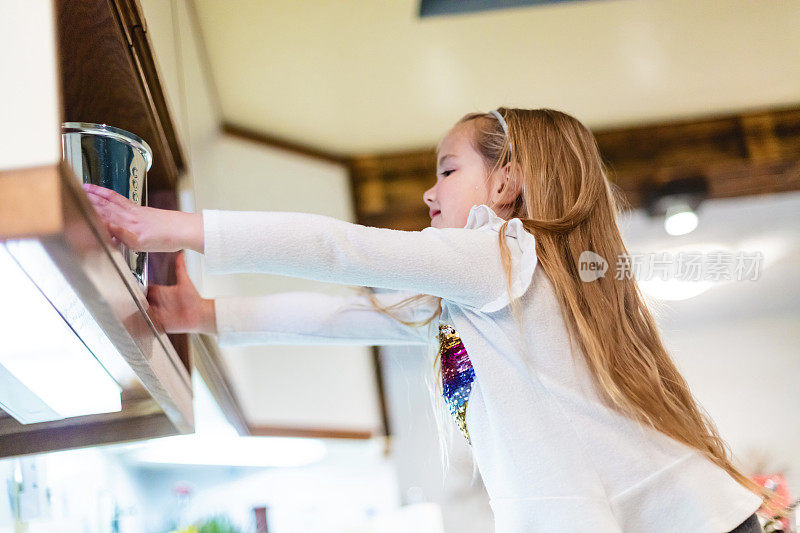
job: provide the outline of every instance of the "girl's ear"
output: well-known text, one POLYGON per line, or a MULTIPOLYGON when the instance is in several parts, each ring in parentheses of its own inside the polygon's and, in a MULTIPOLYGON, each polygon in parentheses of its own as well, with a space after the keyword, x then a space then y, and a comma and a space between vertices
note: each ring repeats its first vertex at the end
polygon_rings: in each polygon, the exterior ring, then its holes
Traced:
POLYGON ((518 171, 518 167, 510 162, 495 173, 495 177, 492 181, 491 198, 489 199, 497 205, 502 205, 513 204, 522 192, 522 176, 518 171))

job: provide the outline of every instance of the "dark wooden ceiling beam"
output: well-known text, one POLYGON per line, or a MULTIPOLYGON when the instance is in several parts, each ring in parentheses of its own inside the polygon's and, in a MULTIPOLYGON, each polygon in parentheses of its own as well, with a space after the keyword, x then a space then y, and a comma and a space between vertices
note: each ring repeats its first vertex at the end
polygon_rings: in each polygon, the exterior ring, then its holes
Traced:
MULTIPOLYGON (((800 189, 800 106, 726 116, 595 131, 598 145, 609 171, 609 179, 621 189, 630 208, 640 207, 645 189, 679 178, 694 175, 706 176, 711 198, 722 198, 784 192, 800 189)), ((411 230, 429 226, 427 208, 422 201, 422 195, 435 181, 435 151, 431 149, 359 157, 350 159, 351 177, 356 199, 357 221, 362 224, 411 230)))
POLYGON ((249 426, 249 432, 251 436, 297 437, 308 438, 355 439, 369 439, 376 436, 372 431, 346 429, 298 427, 258 424, 249 426))
POLYGON ((349 162, 347 158, 300 143, 289 141, 275 136, 269 135, 247 128, 235 125, 224 121, 221 128, 223 133, 229 136, 267 146, 273 148, 278 148, 293 153, 333 163, 346 165, 349 162))

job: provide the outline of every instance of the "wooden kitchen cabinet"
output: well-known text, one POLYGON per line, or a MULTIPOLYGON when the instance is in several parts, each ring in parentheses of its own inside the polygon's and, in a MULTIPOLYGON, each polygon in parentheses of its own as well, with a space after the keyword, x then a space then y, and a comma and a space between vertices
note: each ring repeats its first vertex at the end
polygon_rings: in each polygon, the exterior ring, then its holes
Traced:
MULTIPOLYGON (((122 389, 122 411, 75 417, 23 425, 0 409, 0 457, 12 456, 191 432, 194 428, 188 336, 166 334, 147 314, 148 305, 145 295, 89 203, 71 167, 50 156, 50 162, 16 166, 0 159, 0 241, 28 238, 38 242, 86 310, 103 331, 114 349, 95 355, 122 389)), ((57 112, 48 118, 53 127, 32 128, 32 138, 43 145, 46 156, 62 121, 103 123, 135 133, 151 146, 155 160, 148 176, 150 206, 177 209, 177 181, 184 168, 184 158, 158 76, 141 12, 135 0, 56 0, 50 5, 53 26, 28 18, 34 32, 52 32, 57 51, 50 64, 34 63, 32 69, 41 71, 35 82, 54 85, 23 93, 0 94, 14 99, 23 111, 47 109, 46 101, 36 101, 50 89, 58 98, 57 112)), ((149 254, 149 275, 151 284, 173 284, 175 254, 149 254)), ((35 284, 37 276, 25 269, 35 284)), ((46 297, 47 288, 36 283, 46 297)), ((0 305, 15 305, 1 299, 0 305)), ((50 301, 59 312, 57 301, 50 301)))

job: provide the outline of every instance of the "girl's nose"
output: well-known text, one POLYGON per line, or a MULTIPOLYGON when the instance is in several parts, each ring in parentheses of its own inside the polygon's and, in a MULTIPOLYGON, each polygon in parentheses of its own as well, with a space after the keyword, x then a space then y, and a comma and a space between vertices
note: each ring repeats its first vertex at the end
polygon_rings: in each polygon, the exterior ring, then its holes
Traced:
POLYGON ((433 201, 433 194, 432 196, 433 187, 431 187, 423 193, 423 200, 426 204, 430 205, 433 201))

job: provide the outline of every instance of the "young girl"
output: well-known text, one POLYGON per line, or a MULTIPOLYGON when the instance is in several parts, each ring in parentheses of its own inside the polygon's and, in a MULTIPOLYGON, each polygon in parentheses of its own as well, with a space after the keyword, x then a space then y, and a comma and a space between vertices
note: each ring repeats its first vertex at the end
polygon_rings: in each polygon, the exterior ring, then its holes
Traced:
POLYGON ((688 533, 761 532, 755 512, 762 504, 774 511, 769 494, 734 467, 725 444, 694 398, 660 340, 658 330, 633 278, 610 274, 585 282, 579 275, 579 256, 589 250, 614 265, 627 254, 616 222, 617 204, 592 133, 575 118, 552 109, 503 109, 465 115, 438 144, 436 182, 422 197, 430 209, 431 226, 417 232, 368 227, 316 214, 204 210, 199 215, 137 206, 110 190, 86 185, 88 195, 115 240, 141 251, 193 250, 205 254, 207 268, 213 273, 264 272, 385 290, 344 297, 302 292, 203 300, 192 286, 180 255, 177 286, 150 286, 151 311, 168 332, 217 332, 221 344, 276 343, 424 344, 436 340, 443 397, 473 453, 489 495, 497 532, 671 532, 688 533))

